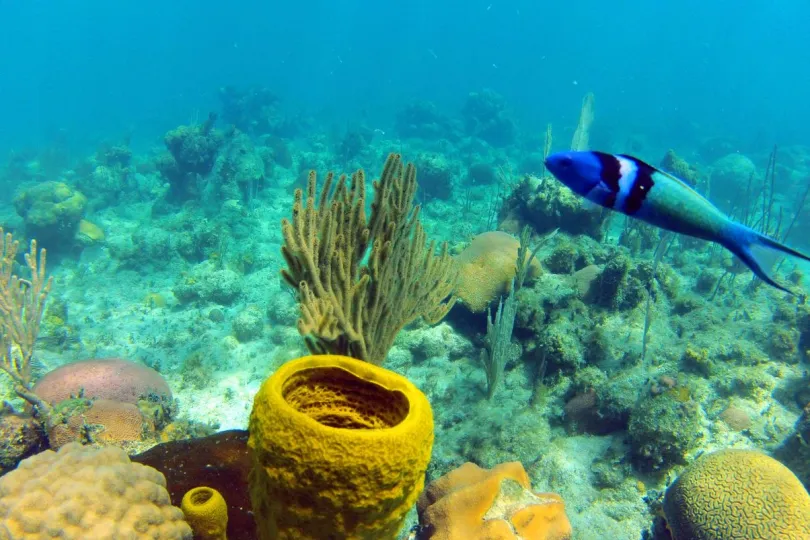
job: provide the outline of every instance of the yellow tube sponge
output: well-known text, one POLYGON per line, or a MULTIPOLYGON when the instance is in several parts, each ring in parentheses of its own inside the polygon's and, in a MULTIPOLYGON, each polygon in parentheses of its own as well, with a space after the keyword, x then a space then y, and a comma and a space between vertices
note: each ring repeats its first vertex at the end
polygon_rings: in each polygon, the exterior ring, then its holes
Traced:
POLYGON ((201 486, 192 489, 185 493, 181 503, 181 508, 187 522, 191 527, 196 538, 200 540, 226 540, 226 535, 228 516, 226 502, 220 492, 210 487, 201 486))
POLYGON ((249 426, 249 445, 253 452, 253 469, 250 476, 250 491, 259 537, 263 540, 342 538, 377 540, 394 539, 424 485, 424 476, 430 458, 433 440, 433 417, 429 401, 413 384, 398 374, 366 362, 335 355, 314 355, 287 362, 264 382, 255 398, 249 426))
POLYGON ((778 461, 762 453, 748 450, 727 449, 705 455, 690 465, 666 491, 663 507, 668 526, 675 540, 707 540, 739 538, 749 540, 804 540, 810 538, 810 495, 792 472, 778 461))

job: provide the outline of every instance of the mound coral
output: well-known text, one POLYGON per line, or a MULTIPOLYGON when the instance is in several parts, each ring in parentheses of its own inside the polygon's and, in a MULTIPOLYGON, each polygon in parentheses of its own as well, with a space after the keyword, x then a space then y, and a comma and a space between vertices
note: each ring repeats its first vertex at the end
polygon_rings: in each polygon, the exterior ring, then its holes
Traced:
POLYGON ((702 408, 689 397, 688 390, 683 388, 670 390, 656 396, 646 397, 633 408, 629 419, 628 434, 632 449, 632 459, 635 466, 643 472, 663 471, 675 464, 683 463, 686 454, 696 447, 702 435, 701 426, 703 419, 702 408))
POLYGON ((51 181, 32 186, 17 194, 14 200, 14 205, 17 212, 25 221, 26 233, 29 237, 37 237, 41 243, 50 249, 59 251, 72 246, 74 236, 84 213, 87 200, 85 196, 64 183, 51 181))
POLYGON ((464 121, 466 132, 470 135, 478 137, 495 147, 503 147, 511 145, 514 141, 517 132, 516 125, 507 111, 504 97, 490 89, 484 89, 483 91, 469 93, 462 110, 462 116, 464 121))
POLYGON ((423 153, 418 158, 416 163, 421 181, 422 193, 422 197, 427 200, 433 199, 450 200, 453 196, 453 180, 456 170, 455 164, 448 160, 444 155, 435 153, 423 153))
POLYGON ((664 510, 667 522, 675 540, 709 540, 739 538, 749 540, 770 539, 797 540, 810 538, 810 496, 793 473, 779 462, 762 453, 746 450, 722 450, 702 457, 685 470, 667 490, 664 501, 664 510))
POLYGON ((217 116, 212 113, 205 122, 199 125, 185 126, 180 126, 166 133, 164 137, 164 141, 169 153, 159 156, 156 163, 157 168, 168 181, 171 186, 167 197, 175 202, 181 202, 199 196, 199 191, 196 180, 196 175, 206 175, 212 171, 218 153, 225 141, 224 135, 213 128, 217 116))
POLYGON ((564 509, 564 503, 558 495, 549 493, 531 493, 529 478, 520 462, 502 463, 490 470, 483 469, 472 463, 466 463, 430 484, 416 503, 420 523, 427 532, 426 538, 433 540, 480 539, 501 540, 566 540, 571 538, 572 530, 564 509))
POLYGON ((751 175, 755 172, 757 168, 754 162, 746 156, 736 151, 715 161, 711 167, 710 184, 711 188, 710 195, 712 202, 719 206, 724 211, 729 209, 733 206, 732 201, 736 200, 746 189, 746 183, 751 175))
POLYGON ((167 383, 158 372, 142 364, 119 358, 100 358, 70 363, 57 368, 49 372, 37 381, 32 390, 42 399, 53 404, 77 395, 81 391, 85 398, 107 399, 120 402, 136 404, 143 397, 150 394, 155 394, 169 398, 173 396, 167 383))
MULTIPOLYGON (((511 281, 515 277, 517 256, 521 241, 511 235, 500 231, 489 231, 476 236, 472 241, 456 258, 459 268, 459 277, 456 293, 465 306, 473 312, 482 312, 500 296, 509 292, 511 281)), ((527 274, 528 279, 536 278, 542 271, 540 264, 533 258, 527 274)))
POLYGON ((58 453, 49 450, 22 461, 18 467, 0 479, 0 523, 6 530, 0 529, 0 536, 22 540, 48 538, 75 540, 114 538, 174 540, 191 540, 193 534, 180 509, 171 505, 164 476, 153 468, 131 462, 122 450, 113 448, 99 449, 86 448, 74 443, 63 447, 58 453))
POLYGON ((264 383, 255 398, 250 420, 249 445, 253 452, 253 470, 250 477, 250 492, 260 540, 343 538, 375 540, 395 538, 423 486, 433 442, 433 415, 427 398, 411 383, 395 373, 352 358, 325 355, 305 357, 286 363, 264 383))
POLYGON ((561 183, 547 177, 543 178, 527 176, 520 181, 506 198, 498 214, 499 229, 516 233, 524 223, 530 225, 537 234, 544 234, 556 229, 573 236, 584 234, 596 239, 601 239, 603 221, 602 212, 593 210, 585 204, 581 198, 561 183))

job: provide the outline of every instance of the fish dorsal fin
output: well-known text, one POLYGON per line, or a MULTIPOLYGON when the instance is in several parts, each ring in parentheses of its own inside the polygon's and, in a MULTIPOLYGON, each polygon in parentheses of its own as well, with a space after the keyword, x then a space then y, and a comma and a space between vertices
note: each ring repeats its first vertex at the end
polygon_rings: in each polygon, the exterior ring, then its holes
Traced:
POLYGON ((672 174, 655 167, 640 159, 626 154, 618 154, 619 157, 632 161, 641 169, 648 169, 649 174, 651 175, 655 173, 668 178, 679 184, 686 189, 698 195, 694 188, 688 184, 688 183, 672 174))

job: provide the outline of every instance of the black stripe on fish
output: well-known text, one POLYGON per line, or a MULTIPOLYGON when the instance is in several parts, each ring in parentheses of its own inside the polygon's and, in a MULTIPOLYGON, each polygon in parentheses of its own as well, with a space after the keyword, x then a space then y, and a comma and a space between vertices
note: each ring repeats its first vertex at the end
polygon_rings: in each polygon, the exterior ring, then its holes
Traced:
POLYGON ((624 213, 631 215, 637 212, 641 207, 648 194, 653 187, 655 183, 652 177, 657 170, 650 165, 631 156, 623 155, 619 156, 633 162, 637 167, 635 178, 624 203, 624 213))
POLYGON ((613 193, 618 193, 620 189, 619 182, 621 178, 620 163, 616 156, 601 152, 593 152, 600 164, 600 179, 613 193))
POLYGON ((611 192, 606 195, 602 205, 610 209, 614 208, 617 198, 618 192, 611 192))

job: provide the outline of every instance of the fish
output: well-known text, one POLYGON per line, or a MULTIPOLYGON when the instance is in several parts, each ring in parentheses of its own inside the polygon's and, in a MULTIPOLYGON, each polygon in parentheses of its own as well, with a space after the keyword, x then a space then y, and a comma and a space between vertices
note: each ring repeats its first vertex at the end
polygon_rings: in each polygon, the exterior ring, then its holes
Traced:
POLYGON ((626 154, 613 154, 595 151, 565 151, 548 155, 544 164, 550 173, 574 192, 592 203, 624 214, 662 229, 717 243, 735 255, 757 276, 771 286, 791 294, 797 293, 775 281, 763 268, 762 264, 753 253, 756 247, 810 261, 809 256, 730 218, 684 181, 637 158, 626 154))

